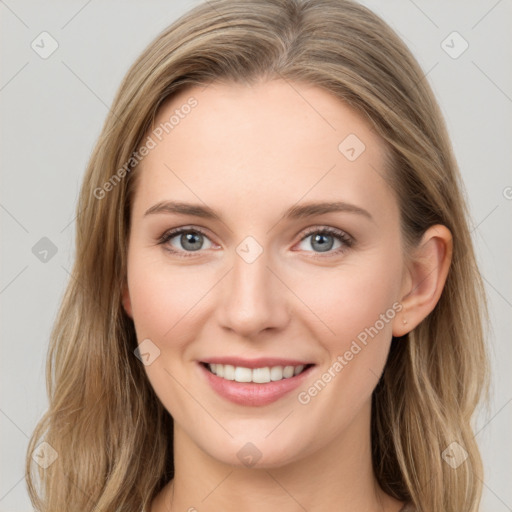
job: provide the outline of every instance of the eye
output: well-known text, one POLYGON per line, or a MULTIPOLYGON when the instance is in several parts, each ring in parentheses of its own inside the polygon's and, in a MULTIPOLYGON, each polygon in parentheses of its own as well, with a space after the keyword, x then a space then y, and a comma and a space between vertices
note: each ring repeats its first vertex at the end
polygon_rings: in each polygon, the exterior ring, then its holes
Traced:
POLYGON ((339 254, 353 246, 354 242, 353 238, 346 233, 336 228, 328 227, 319 228, 318 227, 310 229, 306 232, 305 236, 301 239, 301 243, 306 243, 311 247, 319 254, 328 253, 328 256, 339 254), (332 250, 336 243, 339 245, 334 250, 332 250), (310 242, 306 242, 309 238, 310 242))
POLYGON ((185 254, 196 252, 206 248, 207 249, 212 247, 213 245, 204 232, 197 228, 181 227, 168 231, 161 236, 158 242, 159 244, 166 245, 166 249, 173 253, 185 253, 180 255, 185 257, 192 256, 192 254, 185 254), (204 248, 205 241, 208 241, 210 245, 204 248))
MULTIPOLYGON (((158 244, 165 245, 166 250, 183 257, 187 257, 194 256, 193 252, 199 252, 203 249, 213 248, 213 244, 209 239, 205 232, 198 228, 184 227, 180 227, 166 232, 159 238, 158 244), (204 245, 206 241, 208 242, 206 248, 204 245)), ((354 240, 351 236, 339 229, 330 227, 315 227, 308 230, 301 240, 301 243, 305 243, 307 239, 311 239, 309 243, 317 256, 327 252, 326 256, 330 256, 340 254, 354 245, 354 240), (332 250, 336 243, 338 246, 332 250)), ((309 250, 302 248, 301 250, 309 250)))

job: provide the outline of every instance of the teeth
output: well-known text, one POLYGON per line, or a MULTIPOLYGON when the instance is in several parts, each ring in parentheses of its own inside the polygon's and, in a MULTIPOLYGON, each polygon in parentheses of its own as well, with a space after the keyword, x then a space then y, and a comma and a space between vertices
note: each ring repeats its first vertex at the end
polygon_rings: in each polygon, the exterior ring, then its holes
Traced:
POLYGON ((283 377, 285 378, 289 378, 293 376, 294 374, 294 367, 292 366, 285 366, 283 370, 283 377))
MULTIPOLYGON (((235 370, 234 380, 238 382, 251 382, 252 380, 252 370, 247 368, 241 367, 236 367, 235 370)), ((219 375, 218 372, 217 375, 219 375)), ((224 365, 219 365, 222 366, 224 365)))
POLYGON ((294 375, 296 375, 300 374, 303 370, 305 366, 306 365, 301 365, 294 368, 294 375))
POLYGON ((306 365, 292 366, 280 366, 256 368, 252 369, 243 367, 236 367, 232 365, 212 364, 208 364, 208 367, 212 373, 227 380, 232 380, 243 383, 253 382, 254 383, 268 383, 272 381, 277 381, 295 376, 301 373, 304 369, 306 365))
POLYGON ((277 367, 272 367, 270 370, 270 379, 273 381, 277 381, 282 380, 283 376, 283 368, 280 366, 275 366, 277 367))
POLYGON ((231 365, 224 365, 224 373, 223 378, 225 378, 227 380, 234 380, 235 378, 235 367, 231 365))

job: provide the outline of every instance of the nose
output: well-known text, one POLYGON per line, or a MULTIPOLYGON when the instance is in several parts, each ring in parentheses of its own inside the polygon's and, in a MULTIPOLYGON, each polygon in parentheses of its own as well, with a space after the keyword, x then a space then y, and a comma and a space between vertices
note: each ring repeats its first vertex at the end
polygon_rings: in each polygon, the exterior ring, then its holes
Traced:
POLYGON ((255 261, 249 262, 235 252, 232 269, 223 280, 223 299, 217 310, 218 319, 222 328, 230 330, 245 338, 254 338, 262 331, 273 329, 277 331, 285 328, 290 319, 289 306, 290 293, 274 269, 270 267, 266 251, 264 251, 255 261))

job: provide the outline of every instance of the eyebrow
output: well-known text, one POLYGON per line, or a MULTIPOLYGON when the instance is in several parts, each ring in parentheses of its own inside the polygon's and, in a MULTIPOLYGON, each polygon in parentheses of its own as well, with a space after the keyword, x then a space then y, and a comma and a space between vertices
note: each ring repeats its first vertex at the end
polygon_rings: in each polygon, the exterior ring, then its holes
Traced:
MULTIPOLYGON (((294 219, 305 218, 333 212, 342 212, 358 214, 373 220, 372 216, 367 210, 355 205, 341 201, 333 202, 311 202, 300 205, 293 206, 284 212, 283 219, 294 219)), ((150 207, 143 216, 154 214, 178 214, 189 215, 209 219, 214 219, 223 222, 221 216, 208 206, 204 205, 175 201, 162 201, 150 207)))

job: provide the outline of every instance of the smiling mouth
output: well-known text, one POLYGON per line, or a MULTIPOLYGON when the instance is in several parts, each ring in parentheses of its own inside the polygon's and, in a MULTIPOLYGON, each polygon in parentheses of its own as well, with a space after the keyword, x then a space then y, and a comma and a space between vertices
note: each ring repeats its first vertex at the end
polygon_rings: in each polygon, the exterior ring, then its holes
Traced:
POLYGON ((269 366, 257 368, 250 368, 225 364, 203 363, 202 365, 210 372, 219 377, 229 381, 235 381, 241 383, 257 383, 262 384, 284 380, 299 375, 314 365, 310 364, 294 366, 269 366))

